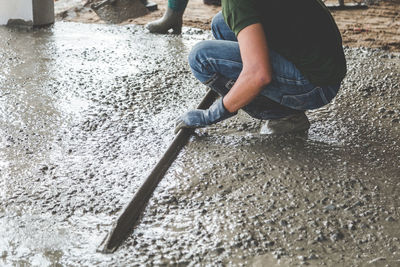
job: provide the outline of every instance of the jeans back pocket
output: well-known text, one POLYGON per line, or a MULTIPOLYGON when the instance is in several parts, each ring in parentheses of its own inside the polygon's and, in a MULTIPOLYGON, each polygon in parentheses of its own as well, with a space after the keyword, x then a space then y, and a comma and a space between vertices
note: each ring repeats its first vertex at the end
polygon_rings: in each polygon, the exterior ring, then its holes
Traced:
POLYGON ((297 95, 285 95, 282 97, 281 104, 290 108, 300 110, 305 110, 316 109, 321 107, 327 104, 334 98, 338 91, 339 86, 333 86, 319 87, 317 86, 310 91, 306 93, 297 95))

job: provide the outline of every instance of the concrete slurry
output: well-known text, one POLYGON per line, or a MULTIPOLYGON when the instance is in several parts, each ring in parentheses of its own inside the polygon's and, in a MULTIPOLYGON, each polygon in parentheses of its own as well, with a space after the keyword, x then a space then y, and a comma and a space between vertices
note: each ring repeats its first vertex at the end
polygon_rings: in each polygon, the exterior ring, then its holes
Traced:
POLYGON ((308 134, 264 136, 257 133, 262 123, 240 112, 238 116, 208 128, 199 130, 170 169, 153 196, 139 225, 119 250, 110 255, 96 254, 96 249, 114 221, 173 138, 173 120, 188 109, 197 106, 206 88, 194 79, 187 64, 187 54, 196 42, 211 38, 209 32, 186 28, 181 36, 149 35, 142 27, 56 23, 52 28, 35 30, 0 28, 0 188, 0 266, 94 266, 175 265, 209 265, 296 266, 300 264, 315 266, 398 266, 400 262, 400 166, 400 59, 399 54, 376 50, 346 48, 349 73, 337 98, 325 107, 308 113, 312 125, 308 134))

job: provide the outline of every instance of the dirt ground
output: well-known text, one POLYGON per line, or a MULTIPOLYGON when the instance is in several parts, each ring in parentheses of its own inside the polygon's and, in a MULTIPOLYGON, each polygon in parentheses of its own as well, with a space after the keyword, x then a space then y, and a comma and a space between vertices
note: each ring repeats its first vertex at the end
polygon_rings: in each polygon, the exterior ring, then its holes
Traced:
MULTIPOLYGON (((369 5, 368 9, 363 10, 331 11, 341 31, 344 45, 352 47, 364 47, 379 48, 391 51, 400 51, 400 0, 393 0, 389 1, 376 1, 369 5)), ((96 0, 56 0, 57 20, 91 23, 105 23, 90 9, 90 4, 96 0), (63 8, 57 9, 57 4, 70 2, 63 8)), ((209 29, 212 18, 221 8, 220 7, 204 5, 202 0, 190 0, 184 16, 184 26, 205 29, 209 29)), ((143 25, 161 17, 165 10, 167 1, 165 0, 153 0, 158 6, 158 10, 141 17, 134 19, 129 19, 121 24, 134 24, 143 25)), ((337 3, 330 0, 326 3, 337 3)))

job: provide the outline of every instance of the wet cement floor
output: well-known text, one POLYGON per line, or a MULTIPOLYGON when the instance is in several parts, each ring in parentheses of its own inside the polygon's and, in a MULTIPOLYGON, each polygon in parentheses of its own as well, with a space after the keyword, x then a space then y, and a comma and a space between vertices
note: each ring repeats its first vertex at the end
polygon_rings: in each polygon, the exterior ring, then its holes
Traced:
POLYGON ((173 121, 177 116, 198 104, 206 89, 192 77, 187 62, 187 55, 193 45, 200 40, 210 38, 210 33, 187 28, 181 36, 151 35, 140 27, 56 23, 51 29, 31 30, 0 28, 0 197, 0 266, 71 266, 206 265, 293 266, 301 264, 316 266, 400 266, 400 87, 400 55, 377 50, 346 48, 349 73, 336 100, 324 108, 308 113, 312 124, 308 135, 264 136, 258 134, 261 123, 243 113, 210 128, 199 130, 170 169, 153 196, 139 225, 120 249, 112 255, 103 255, 95 251, 114 221, 173 138, 173 121))

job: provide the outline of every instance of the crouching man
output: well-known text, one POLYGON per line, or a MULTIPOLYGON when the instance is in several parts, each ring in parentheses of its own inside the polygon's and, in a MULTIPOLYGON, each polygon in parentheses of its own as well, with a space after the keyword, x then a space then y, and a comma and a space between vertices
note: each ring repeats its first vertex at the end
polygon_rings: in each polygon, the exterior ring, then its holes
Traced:
POLYGON ((254 118, 265 120, 264 133, 280 133, 309 130, 310 124, 305 114, 305 110, 316 109, 327 104, 334 98, 346 73, 346 62, 343 50, 341 35, 333 18, 321 0, 222 0, 222 11, 212 19, 212 32, 216 40, 203 41, 194 46, 189 56, 189 62, 194 76, 221 96, 208 110, 191 110, 181 116, 177 123, 175 131, 178 132, 182 128, 195 128, 208 126, 233 116, 240 108, 254 118))

